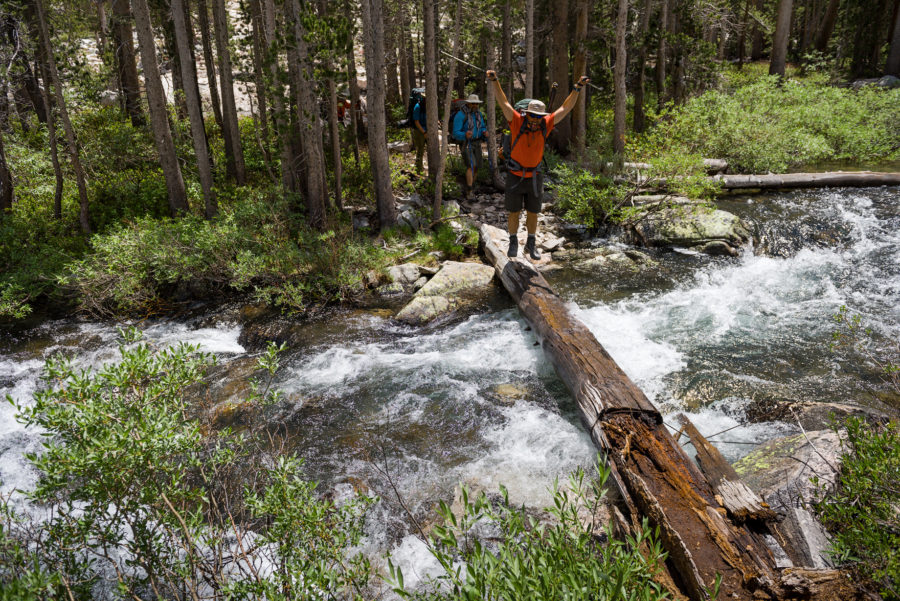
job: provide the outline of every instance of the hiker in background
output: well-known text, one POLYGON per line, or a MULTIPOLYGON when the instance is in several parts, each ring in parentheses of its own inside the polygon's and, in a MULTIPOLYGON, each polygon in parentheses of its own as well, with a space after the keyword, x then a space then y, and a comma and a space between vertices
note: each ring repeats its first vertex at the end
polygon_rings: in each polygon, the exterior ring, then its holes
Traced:
POLYGON ((420 174, 423 172, 423 158, 426 147, 426 138, 427 134, 426 117, 425 90, 419 89, 415 89, 412 93, 417 95, 412 111, 412 143, 416 152, 416 172, 420 174))
POLYGON ((482 148, 486 127, 486 120, 480 109, 482 102, 476 94, 470 94, 453 118, 451 131, 454 139, 459 143, 461 154, 466 170, 466 188, 465 193, 466 197, 471 199, 476 170, 482 163, 482 148))
POLYGON ((511 143, 508 158, 505 194, 505 206, 508 212, 508 226, 509 238, 508 257, 515 257, 518 252, 518 233, 520 214, 524 204, 527 213, 526 220, 527 240, 524 250, 533 260, 541 259, 536 244, 537 223, 542 204, 543 176, 541 169, 546 138, 556 123, 566 117, 576 104, 580 91, 590 80, 582 75, 573 90, 560 107, 552 114, 547 112, 544 103, 538 100, 531 100, 521 113, 510 104, 493 70, 488 70, 486 74, 489 81, 493 83, 498 103, 510 127, 511 143))

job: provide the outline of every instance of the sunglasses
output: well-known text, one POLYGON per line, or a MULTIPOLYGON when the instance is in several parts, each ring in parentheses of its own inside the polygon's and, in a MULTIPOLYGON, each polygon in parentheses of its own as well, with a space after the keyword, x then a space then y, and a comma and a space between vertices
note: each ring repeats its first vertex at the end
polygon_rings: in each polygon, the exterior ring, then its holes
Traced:
POLYGON ((526 113, 526 116, 533 119, 540 119, 544 116, 542 115, 531 113, 526 113))

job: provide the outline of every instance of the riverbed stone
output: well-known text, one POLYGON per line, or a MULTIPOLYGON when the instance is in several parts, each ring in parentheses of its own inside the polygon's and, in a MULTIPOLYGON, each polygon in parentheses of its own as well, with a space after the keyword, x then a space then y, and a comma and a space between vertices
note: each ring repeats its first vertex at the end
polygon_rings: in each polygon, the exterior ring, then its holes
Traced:
POLYGON ((421 276, 419 264, 413 263, 403 263, 405 264, 395 265, 388 269, 388 276, 391 282, 402 285, 404 287, 413 285, 421 276))
POLYGON ((819 430, 776 439, 761 446, 736 463, 734 467, 744 482, 756 492, 776 511, 785 517, 778 527, 795 548, 795 554, 801 565, 818 568, 831 567, 831 562, 828 556, 829 538, 826 532, 813 513, 812 504, 819 499, 823 491, 830 490, 836 481, 841 466, 841 439, 833 430, 819 430), (818 479, 818 486, 810 480, 814 477, 818 479))
POLYGON ((739 255, 739 249, 751 239, 750 227, 738 217, 728 212, 716 209, 712 210, 696 205, 688 206, 670 207, 649 213, 632 226, 632 233, 635 242, 648 247, 688 247, 709 254, 722 254, 734 256, 739 255))
POLYGON ((410 302, 396 316, 396 320, 412 325, 423 325, 459 309, 477 299, 477 294, 490 288, 494 275, 494 268, 480 263, 467 263, 447 261, 438 272, 418 291, 410 302))

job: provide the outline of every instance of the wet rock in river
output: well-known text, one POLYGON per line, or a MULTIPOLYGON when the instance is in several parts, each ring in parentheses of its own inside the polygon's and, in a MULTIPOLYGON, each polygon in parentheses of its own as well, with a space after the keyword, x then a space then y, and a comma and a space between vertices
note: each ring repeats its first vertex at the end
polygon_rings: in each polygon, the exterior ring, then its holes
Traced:
POLYGON ((489 289, 494 276, 494 268, 480 263, 466 263, 447 261, 436 275, 418 291, 410 302, 396 316, 397 320, 412 325, 423 325, 456 310, 477 299, 478 293, 489 289))
POLYGON ((687 247, 709 254, 722 254, 734 256, 739 255, 739 249, 751 239, 750 227, 738 217, 723 210, 711 210, 697 206, 677 206, 651 212, 632 226, 632 236, 635 242, 647 247, 687 247))

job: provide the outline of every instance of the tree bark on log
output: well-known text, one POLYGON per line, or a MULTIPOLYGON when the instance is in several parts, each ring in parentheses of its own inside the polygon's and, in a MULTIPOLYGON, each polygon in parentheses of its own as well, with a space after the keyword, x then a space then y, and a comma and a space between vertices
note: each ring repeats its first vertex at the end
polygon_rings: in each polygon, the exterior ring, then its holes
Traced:
POLYGON ((726 189, 760 188, 765 189, 788 188, 847 187, 863 187, 889 185, 900 185, 900 173, 861 171, 863 172, 840 172, 745 175, 719 175, 713 177, 726 189))
POLYGON ((708 482, 668 432, 657 410, 619 367, 584 324, 573 315, 566 303, 555 294, 541 274, 528 261, 519 258, 509 259, 501 247, 508 234, 497 228, 482 224, 480 231, 486 256, 537 336, 547 356, 577 402, 582 422, 597 447, 606 454, 612 470, 613 481, 635 521, 637 512, 649 518, 651 525, 660 529, 660 538, 668 554, 675 581, 692 600, 707 599, 719 574, 722 580, 721 589, 735 599, 777 598, 774 558, 759 535, 728 521, 708 482))

